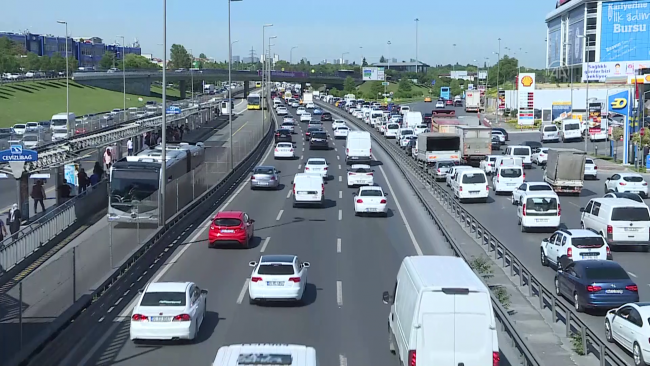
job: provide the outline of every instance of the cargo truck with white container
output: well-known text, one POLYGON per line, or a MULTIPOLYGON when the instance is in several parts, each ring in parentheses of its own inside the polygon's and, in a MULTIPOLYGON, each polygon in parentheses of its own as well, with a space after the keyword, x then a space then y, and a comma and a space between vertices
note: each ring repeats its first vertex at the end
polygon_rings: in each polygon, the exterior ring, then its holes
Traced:
POLYGON ((421 112, 414 111, 410 111, 405 113, 404 118, 404 124, 406 127, 413 128, 415 129, 417 126, 423 123, 423 119, 422 114, 421 112))
POLYGON ((303 106, 305 106, 310 103, 314 103, 313 97, 313 93, 311 92, 305 91, 303 95, 303 106))
POLYGON ((414 155, 419 164, 429 166, 435 164, 436 161, 460 161, 461 149, 460 135, 453 133, 423 133, 418 135, 415 147, 414 155))
POLYGON ((487 158, 492 153, 491 132, 491 128, 483 127, 461 126, 459 124, 456 128, 456 134, 460 137, 461 157, 461 162, 471 166, 478 167, 481 161, 487 158))
POLYGON ((211 94, 209 95, 215 94, 216 90, 216 88, 214 84, 205 84, 204 87, 204 94, 211 94))
POLYGON ((476 112, 476 113, 480 112, 481 99, 479 91, 468 91, 466 92, 465 103, 465 112, 476 112))
POLYGON ((575 149, 566 149, 554 148, 548 150, 548 156, 546 166, 543 167, 544 171, 543 180, 551 186, 556 193, 571 193, 579 195, 584 185, 584 176, 586 157, 586 152, 575 149))

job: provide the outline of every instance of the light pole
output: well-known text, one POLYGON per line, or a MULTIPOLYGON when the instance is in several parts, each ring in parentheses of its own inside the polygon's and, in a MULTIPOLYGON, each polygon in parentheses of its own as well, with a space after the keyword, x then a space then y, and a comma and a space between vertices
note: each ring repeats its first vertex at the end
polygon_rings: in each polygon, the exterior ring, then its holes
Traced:
POLYGON ((234 167, 233 139, 232 110, 233 101, 232 100, 232 77, 231 73, 232 71, 232 50, 231 27, 231 2, 236 1, 243 1, 241 0, 228 0, 228 43, 229 47, 228 70, 228 103, 232 103, 230 105, 228 116, 230 135, 230 141, 229 145, 230 155, 230 169, 232 170, 234 167))
POLYGON ((418 58, 418 32, 419 18, 416 18, 415 21, 416 25, 415 40, 415 51, 416 71, 416 75, 418 72, 419 67, 418 58))
POLYGON ((166 124, 167 120, 166 117, 167 113, 166 106, 166 97, 167 85, 166 81, 167 59, 167 47, 166 18, 166 0, 163 0, 163 59, 162 82, 162 113, 161 136, 162 141, 161 152, 161 177, 163 177, 160 182, 159 199, 158 205, 159 215, 159 225, 164 226, 166 222, 165 217, 165 203, 167 179, 166 168, 166 124))
MULTIPOLYGON (((238 40, 235 40, 231 42, 231 46, 239 42, 238 40)), ((240 63, 239 61, 236 69, 239 70, 241 69, 239 64, 242 62, 240 60, 240 63)))
POLYGON ((260 60, 262 64, 262 68, 261 77, 262 75, 261 83, 262 87, 261 94, 261 108, 263 116, 262 133, 263 137, 265 122, 265 114, 264 110, 265 104, 264 99, 265 101, 265 83, 264 85, 265 77, 265 65, 266 61, 265 56, 266 48, 265 44, 266 40, 265 33, 265 28, 274 26, 271 24, 263 24, 263 45, 262 50, 260 56, 260 60), (262 62, 262 57, 264 59, 262 62))
POLYGON ((122 69, 123 83, 123 107, 124 119, 126 120, 127 115, 126 106, 126 92, 125 71, 125 37, 123 36, 117 36, 117 37, 122 39, 122 65, 123 71, 122 69))
MULTIPOLYGON (((453 54, 454 60, 455 58, 455 54, 456 56, 455 52, 456 44, 451 45, 453 46, 453 54)), ((454 63, 452 65, 452 71, 455 71, 455 67, 456 61, 454 61, 454 63)))
POLYGON ((269 93, 269 97, 270 99, 271 87, 271 82, 272 84, 271 77, 271 72, 273 64, 272 63, 271 48, 273 45, 271 44, 271 40, 277 38, 277 36, 270 36, 272 37, 268 37, 268 50, 269 58, 267 68, 267 83, 269 86, 267 92, 269 93))
POLYGON ((193 53, 193 49, 188 49, 189 52, 191 56, 190 74, 191 76, 191 100, 193 104, 194 98, 194 81, 193 77, 194 61, 195 58, 193 53))
POLYGON ((363 67, 363 58, 364 60, 363 52, 363 48, 364 47, 360 46, 359 47, 361 58, 360 68, 361 67, 363 67))
POLYGON ((65 54, 66 68, 66 111, 67 127, 68 137, 72 136, 72 127, 69 118, 69 79, 68 44, 68 25, 67 21, 57 21, 58 24, 65 24, 65 54))
POLYGON ((390 70, 390 50, 391 40, 387 41, 387 70, 390 70))
POLYGON ((294 49, 298 48, 298 46, 293 46, 295 47, 291 47, 290 52, 290 65, 294 64, 292 62, 292 53, 294 49))

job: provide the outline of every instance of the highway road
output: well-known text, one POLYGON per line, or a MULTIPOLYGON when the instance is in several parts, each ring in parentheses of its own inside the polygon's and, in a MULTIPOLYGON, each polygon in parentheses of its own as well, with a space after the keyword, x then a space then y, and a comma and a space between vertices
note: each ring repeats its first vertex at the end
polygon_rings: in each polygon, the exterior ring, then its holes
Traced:
POLYGON ((197 342, 177 346, 158 343, 137 347, 128 340, 129 321, 135 298, 127 295, 106 318, 92 329, 83 329, 85 340, 70 351, 61 364, 90 365, 167 365, 210 364, 219 346, 237 343, 265 342, 306 344, 316 347, 320 365, 397 365, 397 359, 388 352, 386 320, 389 309, 381 302, 381 292, 394 285, 396 273, 403 257, 420 253, 446 255, 451 253, 411 192, 398 169, 380 149, 373 150, 378 161, 375 167, 375 181, 390 193, 388 218, 355 217, 353 212, 352 189, 348 189, 345 181, 344 140, 332 141, 334 148, 328 151, 310 151, 303 142, 301 133, 306 124, 300 123, 296 137, 298 160, 274 161, 271 148, 267 152, 262 165, 273 165, 281 171, 282 189, 274 191, 250 191, 246 180, 228 200, 216 210, 243 210, 256 219, 254 247, 247 250, 211 249, 207 247, 207 226, 211 220, 203 221, 153 277, 153 281, 193 281, 208 290, 208 314, 197 342), (258 259, 261 254, 294 254, 311 263, 305 306, 256 306, 248 304, 247 283, 250 274, 249 261, 258 259), (295 173, 303 171, 304 164, 309 157, 325 157, 330 164, 330 175, 326 188, 327 206, 321 209, 293 208, 290 183, 295 173))
MULTIPOLYGON (((73 298, 72 261, 73 253, 72 248, 76 248, 76 298, 93 290, 111 270, 110 262, 109 223, 103 218, 73 240, 60 251, 23 280, 23 318, 29 324, 23 337, 26 340, 72 305, 73 298)), ((262 114, 258 111, 247 111, 243 100, 235 109, 238 114, 233 121, 233 146, 235 165, 242 160, 254 145, 254 139, 258 141, 262 133, 261 122, 262 114)), ((113 224, 112 235, 112 255, 115 268, 138 247, 137 242, 144 243, 157 228, 142 224, 140 228, 123 224, 113 224)), ((6 337, 0 346, 0 354, 11 356, 18 348, 17 326, 19 290, 17 286, 0 296, 0 330, 4 336, 15 332, 15 338, 6 337)), ((214 184, 227 174, 229 167, 228 134, 220 133, 206 140, 206 157, 207 181, 214 184)), ((168 198, 175 199, 174 191, 168 198)), ((192 138, 191 131, 187 137, 192 138)))

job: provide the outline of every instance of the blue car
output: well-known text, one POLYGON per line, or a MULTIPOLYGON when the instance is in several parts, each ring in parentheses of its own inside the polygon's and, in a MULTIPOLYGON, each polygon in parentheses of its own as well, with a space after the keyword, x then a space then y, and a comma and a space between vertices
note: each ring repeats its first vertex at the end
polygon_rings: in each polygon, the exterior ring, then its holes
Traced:
POLYGON ((615 262, 602 260, 588 260, 572 261, 565 256, 560 259, 562 269, 559 269, 555 277, 555 294, 573 300, 576 312, 582 312, 586 309, 609 309, 619 307, 627 303, 634 303, 639 301, 638 287, 630 278, 628 274, 622 266, 615 262))
POLYGON ((317 108, 313 110, 312 114, 315 115, 322 115, 323 113, 323 111, 321 109, 317 108))

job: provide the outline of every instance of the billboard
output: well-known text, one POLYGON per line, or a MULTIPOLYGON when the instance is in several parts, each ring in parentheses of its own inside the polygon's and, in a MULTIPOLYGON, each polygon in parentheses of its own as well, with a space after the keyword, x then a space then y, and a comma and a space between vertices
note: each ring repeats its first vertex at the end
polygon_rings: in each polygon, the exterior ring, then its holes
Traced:
POLYGON ((551 109, 551 117, 553 122, 567 118, 571 115, 572 107, 570 102, 553 102, 551 109))
POLYGON ((559 67, 561 64, 561 19, 558 18, 548 23, 547 48, 547 64, 549 68, 559 67))
POLYGON ((534 103, 535 81, 535 73, 522 73, 518 75, 518 125, 534 125, 534 103))
POLYGON ((587 80, 594 81, 605 82, 607 77, 626 76, 634 76, 639 69, 650 68, 650 60, 644 61, 620 62, 608 62, 588 63, 583 68, 584 71, 582 77, 583 82, 587 80))
POLYGON ((613 113, 624 116, 624 131, 623 135, 624 147, 623 154, 624 152, 623 161, 625 162, 629 162, 628 154, 629 138, 630 131, 629 120, 628 116, 630 111, 630 90, 626 90, 615 94, 608 96, 607 101, 608 112, 613 113))
POLYGON ((570 12, 569 17, 568 37, 567 42, 568 46, 567 63, 569 65, 582 64, 584 57, 584 39, 580 38, 585 34, 584 30, 585 26, 584 13, 584 6, 570 12))
POLYGON ((384 81, 385 79, 384 68, 382 67, 363 67, 363 71, 362 72, 364 81, 384 81))
POLYGON ((602 128, 602 106, 600 102, 593 102, 588 104, 589 112, 589 134, 595 133, 599 133, 602 128))
POLYGON ((601 21, 600 62, 642 61, 650 59, 650 35, 649 31, 650 17, 650 3, 646 0, 644 1, 620 1, 603 3, 602 8, 601 21))
POLYGON ((506 102, 505 91, 503 90, 499 90, 498 93, 497 98, 498 96, 498 110, 505 110, 506 106, 506 102))

